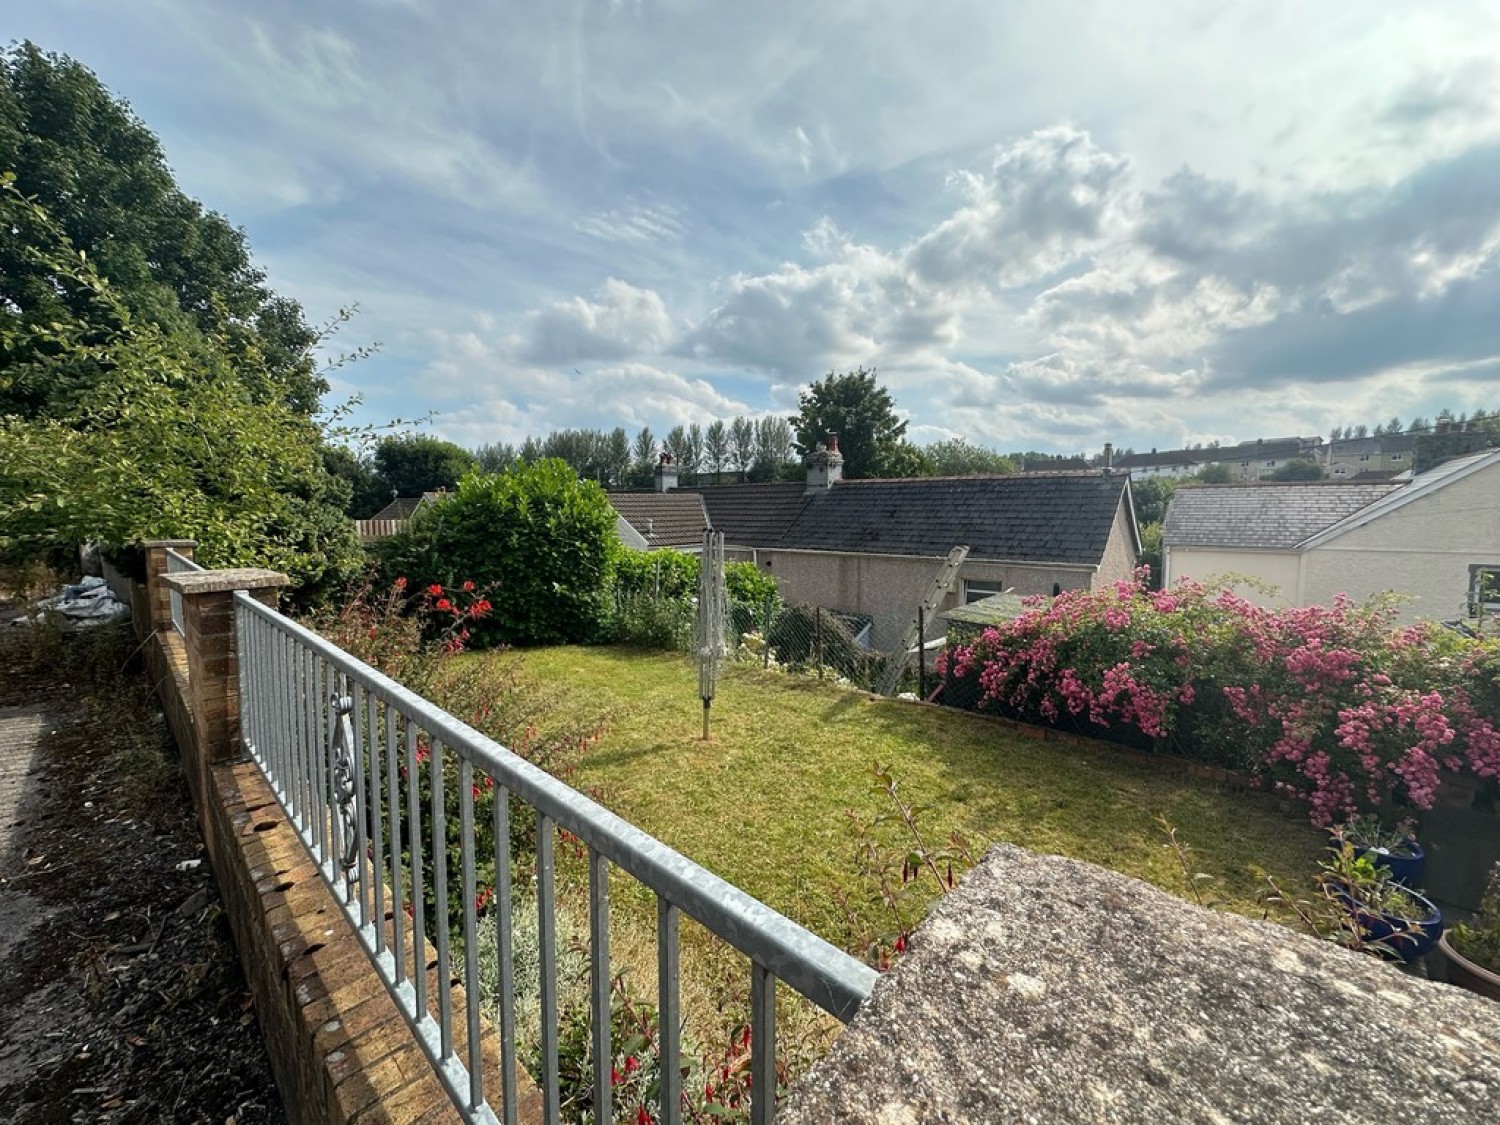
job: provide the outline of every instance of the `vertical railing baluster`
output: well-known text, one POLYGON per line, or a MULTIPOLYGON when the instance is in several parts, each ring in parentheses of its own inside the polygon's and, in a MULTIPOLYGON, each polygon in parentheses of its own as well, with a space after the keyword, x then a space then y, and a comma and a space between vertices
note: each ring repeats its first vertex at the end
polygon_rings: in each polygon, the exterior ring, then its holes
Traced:
POLYGON ((316 823, 317 859, 320 865, 327 862, 329 855, 329 840, 330 834, 327 771, 327 759, 330 730, 329 699, 332 692, 332 677, 326 660, 320 655, 316 661, 314 688, 317 695, 317 710, 318 722, 313 752, 314 785, 316 793, 314 800, 314 814, 316 823))
POLYGON ((293 824, 299 828, 306 824, 307 810, 304 794, 304 785, 306 765, 306 748, 311 735, 311 695, 308 674, 308 652, 300 643, 292 639, 293 664, 297 684, 296 703, 298 715, 298 732, 293 755, 293 770, 288 787, 288 798, 292 811, 293 824))
POLYGON ((512 945, 513 902, 511 872, 510 825, 510 791, 497 783, 495 787, 493 812, 494 856, 496 879, 496 912, 495 935, 499 973, 500 1072, 503 1125, 518 1125, 517 1066, 516 1049, 514 956, 512 945))
POLYGON ((312 772, 318 745, 318 716, 317 661, 315 653, 309 648, 303 647, 302 659, 306 716, 306 736, 303 744, 299 774, 299 796, 304 839, 310 837, 315 812, 313 796, 312 772))
POLYGON ((433 737, 431 749, 430 796, 431 842, 430 858, 433 870, 435 943, 437 948, 437 977, 441 1054, 445 1060, 451 1056, 453 1046, 450 945, 450 930, 451 922, 447 892, 447 875, 444 744, 433 737))
POLYGON ((460 849, 462 872, 462 909, 464 948, 464 982, 467 1004, 468 1067, 470 1083, 470 1108, 476 1108, 484 1102, 482 1041, 480 1016, 481 1004, 478 974, 477 927, 477 877, 475 861, 474 805, 475 777, 472 763, 466 754, 460 754, 459 782, 460 824, 460 849))
POLYGON ((777 1083, 775 1049, 775 976, 759 963, 751 961, 751 1109, 753 1125, 770 1125, 774 1114, 777 1083))
POLYGON ((385 749, 387 795, 386 804, 389 820, 389 875, 392 893, 391 928, 395 974, 398 985, 406 976, 405 926, 401 820, 402 806, 400 798, 398 752, 398 726, 404 723, 409 726, 409 721, 395 708, 387 708, 385 749))
POLYGON ((276 787, 284 793, 288 771, 288 759, 292 735, 291 728, 292 713, 291 700, 292 685, 289 652, 291 639, 278 631, 277 675, 278 693, 278 734, 276 742, 277 762, 276 787))
POLYGON ((558 1055, 558 999, 556 953, 555 878, 553 821, 537 811, 537 835, 536 854, 540 958, 540 1025, 543 1109, 545 1125, 560 1125, 560 1079, 558 1055))
POLYGON ((595 1122, 599 1125, 612 1125, 612 1099, 611 1080, 613 1067, 611 1037, 611 979, 608 948, 609 926, 608 860, 590 846, 589 851, 590 965, 595 1122))
POLYGON ((420 764, 417 757, 418 731, 415 722, 408 725, 405 750, 408 773, 407 798, 409 849, 411 868, 410 894, 413 907, 412 948, 412 971, 416 1008, 419 1018, 427 1013, 425 937, 425 880, 423 866, 423 839, 419 776, 420 764))
POLYGON ((385 915, 384 852, 384 830, 381 795, 382 791, 381 746, 380 720, 383 713, 386 723, 390 722, 390 710, 379 702, 374 692, 367 694, 368 718, 368 783, 369 805, 364 814, 371 837, 372 846, 369 864, 362 869, 369 871, 372 893, 376 951, 383 952, 386 947, 385 915))
POLYGON ((360 928, 369 924, 370 911, 368 882, 365 859, 368 847, 365 812, 367 808, 365 742, 367 731, 365 717, 367 690, 362 682, 356 681, 350 686, 354 704, 352 712, 353 736, 350 752, 354 791, 354 866, 350 873, 358 899, 360 928))
MULTIPOLYGON (((354 903, 355 885, 348 880, 342 865, 342 859, 348 845, 345 836, 348 831, 342 813, 342 795, 340 791, 340 757, 339 744, 344 741, 344 724, 349 721, 341 706, 331 708, 329 721, 331 725, 329 749, 330 808, 333 840, 331 858, 331 868, 336 879, 340 881, 345 905, 354 903)), ((352 698, 352 687, 343 671, 334 674, 334 693, 340 702, 346 698, 352 698)))
POLYGON ((658 986, 659 999, 658 1014, 659 1071, 661 1078, 659 1114, 659 1125, 680 1125, 682 1090, 681 1063, 681 1022, 679 988, 679 908, 664 897, 657 896, 658 986))

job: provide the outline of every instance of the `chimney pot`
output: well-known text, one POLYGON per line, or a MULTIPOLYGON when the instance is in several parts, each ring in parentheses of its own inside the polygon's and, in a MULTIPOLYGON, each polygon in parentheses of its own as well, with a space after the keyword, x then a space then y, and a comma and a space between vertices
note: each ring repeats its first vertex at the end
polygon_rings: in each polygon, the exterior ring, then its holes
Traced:
POLYGON ((827 435, 827 450, 831 453, 839 453, 838 438, 838 433, 835 431, 829 431, 827 435))

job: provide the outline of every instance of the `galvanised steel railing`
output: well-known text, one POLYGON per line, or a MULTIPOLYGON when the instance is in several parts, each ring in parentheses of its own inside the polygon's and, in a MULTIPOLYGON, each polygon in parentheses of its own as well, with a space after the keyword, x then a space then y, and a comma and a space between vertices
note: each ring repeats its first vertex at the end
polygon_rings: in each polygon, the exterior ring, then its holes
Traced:
MULTIPOLYGON (((173 549, 169 548, 165 551, 167 574, 201 571, 205 568, 173 549)), ((170 608, 170 617, 174 628, 180 637, 184 635, 183 606, 181 594, 175 590, 169 592, 170 608)))
POLYGON ((540 1087, 546 1123, 561 1121, 554 833, 569 832, 588 848, 591 1045, 595 1120, 612 1121, 608 874, 613 864, 656 893, 661 1093, 656 1119, 664 1125, 681 1122, 682 1079, 678 925, 685 913, 750 958, 752 1121, 769 1124, 775 1107, 775 987, 778 979, 846 1023, 869 994, 877 975, 869 968, 314 633, 241 593, 235 599, 240 658, 242 728, 247 743, 451 1097, 467 1121, 517 1121, 515 976, 512 949, 511 799, 531 807, 536 817, 535 876, 541 951, 540 1087), (480 925, 494 925, 499 963, 499 1119, 492 1105, 482 1050, 476 941, 480 925), (455 1049, 449 879, 461 879, 462 982, 467 998, 467 1050, 461 1059, 455 1049), (481 889, 476 878, 475 795, 493 782, 494 886, 481 889), (422 965, 409 963, 407 943, 420 950, 424 931, 434 933, 437 962, 434 997, 422 965), (449 872, 448 785, 457 785, 459 871, 449 872), (493 918, 481 918, 476 902, 482 889, 493 893, 493 918), (442 915, 428 926, 425 891, 442 915), (418 780, 425 767, 429 797, 422 798, 418 780))

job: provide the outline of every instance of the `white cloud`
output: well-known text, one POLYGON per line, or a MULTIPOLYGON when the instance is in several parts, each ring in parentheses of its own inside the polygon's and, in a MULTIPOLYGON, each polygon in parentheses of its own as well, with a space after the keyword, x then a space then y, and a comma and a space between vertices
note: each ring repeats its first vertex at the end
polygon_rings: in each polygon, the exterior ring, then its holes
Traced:
POLYGON ((565 364, 598 359, 620 359, 642 352, 662 349, 670 342, 675 331, 661 296, 652 290, 639 288, 612 277, 600 289, 595 302, 579 297, 553 303, 530 315, 522 358, 538 365, 565 364))

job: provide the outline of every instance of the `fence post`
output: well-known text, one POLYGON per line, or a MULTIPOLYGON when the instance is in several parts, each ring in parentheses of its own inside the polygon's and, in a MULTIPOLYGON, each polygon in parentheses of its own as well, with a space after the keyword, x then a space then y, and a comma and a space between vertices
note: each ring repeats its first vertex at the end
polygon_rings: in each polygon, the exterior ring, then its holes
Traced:
POLYGON ((193 764, 185 771, 202 801, 207 799, 210 767, 241 755, 240 735, 238 655, 233 594, 243 589, 265 605, 275 606, 277 589, 291 584, 287 575, 257 567, 163 575, 163 585, 181 595, 194 733, 193 764))
POLYGON ((170 592, 163 580, 168 572, 167 551, 172 550, 191 560, 197 541, 185 539, 147 540, 143 545, 145 552, 145 580, 151 629, 161 635, 172 632, 170 592))
POLYGON ((773 598, 769 595, 765 598, 762 635, 763 639, 763 668, 768 670, 771 657, 770 632, 771 628, 771 618, 773 606, 773 598))
POLYGON ((819 681, 824 678, 822 618, 822 606, 817 606, 815 610, 815 645, 818 674, 819 681))
POLYGON ((925 606, 919 605, 917 612, 918 628, 917 632, 918 662, 918 700, 925 700, 926 696, 925 667, 925 606))

